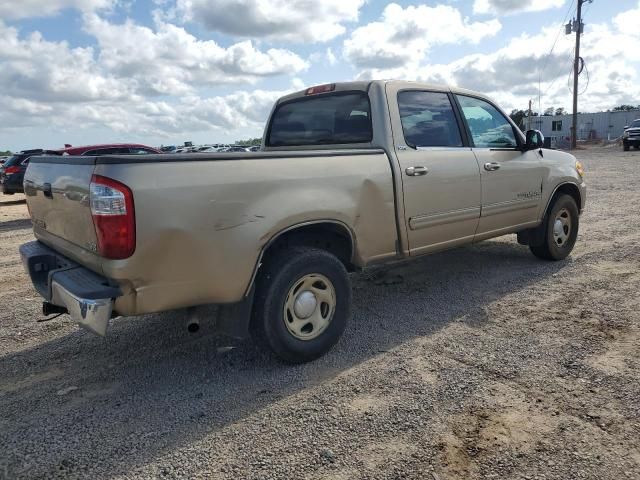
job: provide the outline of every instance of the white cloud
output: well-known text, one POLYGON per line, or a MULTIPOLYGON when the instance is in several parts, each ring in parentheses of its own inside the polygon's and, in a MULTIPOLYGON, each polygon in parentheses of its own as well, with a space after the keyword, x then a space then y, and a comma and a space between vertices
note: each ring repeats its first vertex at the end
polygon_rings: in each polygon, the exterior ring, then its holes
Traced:
POLYGON ((13 19, 48 16, 53 15, 66 8, 72 8, 87 12, 110 8, 114 6, 117 0, 17 0, 0 0, 0 18, 9 19, 13 19))
POLYGON ((334 53, 331 48, 327 48, 326 53, 326 57, 328 64, 333 66, 334 65, 337 63, 337 59, 334 53))
POLYGON ((320 1, 298 0, 177 0, 176 13, 185 21, 197 22, 209 29, 240 37, 265 38, 301 43, 306 42, 326 42, 346 32, 345 23, 357 21, 359 10, 366 0, 324 0, 320 1))
POLYGON ((289 50, 279 49, 257 50, 251 41, 243 41, 224 48, 212 40, 200 41, 181 27, 156 19, 156 30, 136 24, 130 20, 122 24, 113 24, 96 15, 85 15, 85 31, 96 37, 100 48, 99 60, 103 67, 119 77, 133 79, 141 92, 151 94, 186 94, 199 85, 215 85, 242 82, 252 82, 263 77, 284 74, 290 75, 306 70, 308 63, 289 50))
POLYGON ((127 98, 131 93, 128 85, 112 76, 104 73, 94 58, 93 48, 70 48, 67 43, 47 41, 36 31, 24 39, 20 38, 16 29, 0 23, 0 89, 2 94, 18 99, 55 103, 64 102, 78 102, 109 99, 114 100, 127 98))
MULTIPOLYGON (((548 57, 548 52, 557 35, 560 25, 543 28, 534 36, 523 35, 512 39, 502 48, 492 53, 467 55, 447 64, 422 64, 418 68, 402 66, 388 69, 371 68, 360 71, 359 78, 402 78, 437 83, 455 85, 489 94, 498 100, 501 105, 508 109, 514 108, 525 109, 529 99, 534 99, 534 108, 543 110, 550 106, 571 108, 571 92, 568 85, 572 69, 573 49, 573 37, 560 37, 553 54, 548 57), (540 106, 537 102, 539 87, 543 95, 540 106)), ((586 70, 580 77, 580 109, 584 111, 606 110, 620 104, 640 105, 640 78, 637 73, 640 62, 640 51, 628 47, 640 43, 640 30, 632 28, 625 32, 622 26, 625 20, 640 14, 640 8, 618 15, 611 24, 591 24, 582 38, 582 54, 586 63, 586 70)))
POLYGON ((86 30, 95 34, 99 44, 95 48, 72 48, 65 42, 46 41, 38 31, 22 38, 17 29, 0 22, 0 120, 5 132, 43 128, 72 131, 93 128, 139 137, 165 138, 172 134, 187 134, 197 131, 224 132, 246 127, 259 131, 275 99, 286 92, 259 89, 228 94, 207 96, 203 90, 225 83, 251 82, 264 76, 293 73, 306 69, 307 63, 289 51, 273 49, 262 52, 246 41, 224 48, 211 41, 199 41, 181 28, 166 24, 159 24, 156 31, 129 22, 121 25, 111 24, 94 15, 86 15, 86 30), (154 100, 158 94, 163 94, 163 100, 154 100))
POLYGON ((547 10, 547 9, 559 7, 565 4, 565 0, 475 0, 473 6, 473 10, 475 14, 496 14, 500 15, 526 12, 547 10))
POLYGON ((450 6, 442 5, 431 7, 424 5, 403 7, 393 2, 384 9, 381 19, 358 28, 344 42, 344 56, 357 67, 362 68, 391 69, 418 63, 422 60, 432 46, 442 44, 453 44, 465 42, 477 43, 484 38, 496 35, 501 28, 500 22, 494 19, 484 22, 472 22, 462 16, 459 10, 450 6))
MULTIPOLYGON (((80 125, 86 128, 94 126, 105 127, 123 134, 159 138, 173 138, 200 132, 210 132, 212 137, 225 131, 232 131, 245 127, 261 129, 276 98, 287 92, 255 90, 250 92, 240 91, 228 95, 203 98, 199 96, 183 97, 179 102, 164 102, 134 101, 128 104, 123 103, 85 106, 75 104, 68 106, 66 118, 72 120, 69 126, 80 125)), ((64 126, 64 118, 59 125, 64 126)))
POLYGON ((631 35, 640 36, 640 0, 637 8, 616 15, 613 19, 614 26, 622 33, 631 35))

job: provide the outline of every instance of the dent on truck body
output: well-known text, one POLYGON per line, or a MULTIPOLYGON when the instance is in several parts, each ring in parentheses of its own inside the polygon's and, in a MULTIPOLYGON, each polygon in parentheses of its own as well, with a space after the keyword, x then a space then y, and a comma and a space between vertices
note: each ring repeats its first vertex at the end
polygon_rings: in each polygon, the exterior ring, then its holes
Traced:
POLYGON ((115 304, 119 314, 145 313, 208 303, 233 303, 241 300, 248 288, 263 248, 278 233, 292 226, 313 221, 332 220, 346 225, 357 239, 354 260, 359 266, 395 254, 396 239, 394 194, 389 162, 385 154, 379 151, 368 155, 254 159, 210 162, 141 164, 119 165, 98 165, 104 174, 118 180, 128 180, 134 191, 137 226, 137 242, 135 254, 127 260, 104 260, 101 267, 108 278, 127 280, 131 287, 115 304), (198 174, 188 173, 193 168, 198 168, 198 174))

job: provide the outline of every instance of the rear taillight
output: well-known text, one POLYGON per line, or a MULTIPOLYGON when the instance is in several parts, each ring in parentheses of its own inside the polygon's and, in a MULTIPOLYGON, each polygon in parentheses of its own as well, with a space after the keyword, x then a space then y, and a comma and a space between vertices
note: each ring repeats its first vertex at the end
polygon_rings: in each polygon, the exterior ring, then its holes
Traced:
POLYGON ((5 174, 8 175, 14 174, 19 172, 20 171, 20 167, 18 166, 9 166, 5 168, 5 174))
POLYGON ((92 175, 90 187, 90 203, 92 216, 97 238, 97 250, 101 256, 111 259, 122 259, 130 257, 134 252, 136 243, 135 228, 135 216, 132 192, 127 186, 115 180, 97 175, 92 175))

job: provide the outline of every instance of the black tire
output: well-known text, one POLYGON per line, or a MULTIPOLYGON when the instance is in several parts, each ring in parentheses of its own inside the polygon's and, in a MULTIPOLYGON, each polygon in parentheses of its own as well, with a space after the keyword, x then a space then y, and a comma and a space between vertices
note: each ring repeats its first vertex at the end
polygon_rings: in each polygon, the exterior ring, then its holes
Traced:
POLYGON ((626 144, 623 143, 623 151, 628 151, 630 150, 630 146, 626 144))
MULTIPOLYGON (((256 285, 256 293, 251 322, 251 333, 256 342, 268 348, 275 356, 289 363, 301 363, 313 360, 328 352, 337 342, 343 333, 350 317, 352 296, 351 286, 346 269, 337 257, 324 250, 307 247, 292 247, 278 251, 266 260, 259 272, 256 285), (332 315, 328 323, 317 337, 310 339, 296 338, 286 323, 285 303, 294 286, 306 276, 319 274, 331 283, 335 293, 335 303, 332 315)), ((324 306, 319 303, 316 308, 324 306)))
POLYGON ((559 194, 553 200, 540 228, 544 228, 543 241, 542 245, 530 245, 531 252, 536 256, 543 259, 555 261, 565 259, 571 252, 575 245, 579 227, 579 211, 575 200, 570 195, 564 194, 559 194), (556 238, 554 234, 554 225, 559 214, 568 222, 568 229, 565 231, 563 226, 562 232, 566 232, 567 238, 560 243, 556 238), (569 218, 564 217, 565 212, 569 218))
POLYGON ((638 150, 640 150, 640 145, 635 145, 635 149, 638 150))

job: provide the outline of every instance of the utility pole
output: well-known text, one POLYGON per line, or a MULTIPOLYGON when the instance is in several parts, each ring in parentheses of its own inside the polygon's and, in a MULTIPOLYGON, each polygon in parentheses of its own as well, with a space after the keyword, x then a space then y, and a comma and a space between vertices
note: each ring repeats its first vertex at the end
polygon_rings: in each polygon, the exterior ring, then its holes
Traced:
POLYGON ((527 119, 527 130, 529 130, 531 129, 531 125, 532 107, 532 101, 530 98, 529 103, 529 105, 527 119))
POLYGON ((569 34, 573 31, 576 35, 575 48, 575 52, 573 78, 573 106, 571 144, 571 149, 576 149, 577 139, 577 126, 578 104, 578 78, 581 70, 580 45, 580 37, 583 32, 582 11, 582 5, 587 2, 591 2, 593 0, 577 0, 577 18, 574 22, 567 25, 567 34, 569 34))

